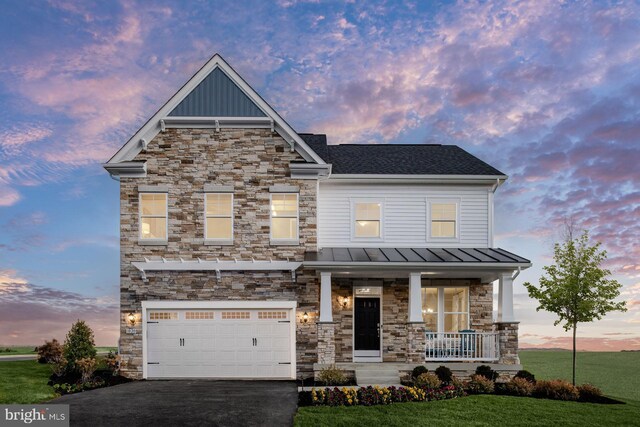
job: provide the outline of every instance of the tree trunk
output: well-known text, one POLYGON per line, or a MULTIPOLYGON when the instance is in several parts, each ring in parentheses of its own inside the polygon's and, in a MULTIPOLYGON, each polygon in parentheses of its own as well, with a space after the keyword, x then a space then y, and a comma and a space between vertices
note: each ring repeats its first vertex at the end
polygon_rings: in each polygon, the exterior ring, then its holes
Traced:
POLYGON ((573 325, 573 343, 572 374, 572 383, 575 387, 576 381, 576 328, 577 324, 575 322, 573 325))

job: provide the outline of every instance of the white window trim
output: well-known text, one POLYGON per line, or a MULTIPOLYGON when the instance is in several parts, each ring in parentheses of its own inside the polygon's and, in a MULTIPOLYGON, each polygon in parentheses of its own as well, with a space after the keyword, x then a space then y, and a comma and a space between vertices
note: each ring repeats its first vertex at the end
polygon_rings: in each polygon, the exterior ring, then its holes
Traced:
POLYGON ((426 228, 427 242, 437 242, 456 243, 460 241, 460 212, 461 198, 435 198, 427 197, 426 204, 427 202, 427 210, 426 214, 427 218, 426 228), (431 233, 431 210, 432 212, 431 205, 435 203, 440 204, 454 204, 456 209, 455 230, 455 237, 434 237, 431 233))
POLYGON ((459 331, 447 332, 444 331, 445 317, 444 319, 445 314, 466 314, 463 312, 444 312, 445 303, 444 302, 445 288, 467 288, 467 299, 466 303, 467 324, 469 329, 471 328, 470 307, 470 300, 471 298, 469 286, 450 285, 440 286, 427 286, 423 285, 422 288, 426 288, 437 289, 438 300, 437 303, 437 329, 436 333, 455 333, 459 331))
MULTIPOLYGON (((205 245, 233 245, 235 229, 235 198, 233 193, 224 192, 216 191, 208 191, 204 193, 204 241, 205 245), (231 239, 207 238, 207 219, 209 218, 207 215, 207 197, 211 194, 231 194, 231 239)), ((214 216, 210 216, 213 218, 226 218, 228 217, 214 216)))
MULTIPOLYGON (((270 245, 299 245, 300 215, 299 197, 299 193, 295 192, 286 192, 276 192, 270 193, 269 202, 269 229, 270 245), (296 196, 296 237, 293 239, 278 239, 273 237, 272 233, 273 227, 272 216, 272 212, 273 196, 281 195, 284 194, 290 195, 293 194, 296 196)), ((285 218, 293 218, 291 217, 282 217, 285 218)))
POLYGON ((385 229, 384 225, 385 221, 385 199, 377 198, 350 198, 350 240, 353 242, 383 242, 385 229), (356 203, 380 203, 380 237, 356 237, 355 233, 356 215, 356 203))
POLYGON ((168 243, 168 239, 169 233, 168 234, 169 219, 168 202, 169 198, 168 196, 168 192, 154 192, 146 191, 144 192, 139 192, 139 197, 138 204, 139 202, 138 217, 138 243, 141 245, 165 245, 168 243), (142 196, 147 194, 164 194, 166 204, 165 209, 165 234, 166 238, 162 239, 142 238, 142 196))

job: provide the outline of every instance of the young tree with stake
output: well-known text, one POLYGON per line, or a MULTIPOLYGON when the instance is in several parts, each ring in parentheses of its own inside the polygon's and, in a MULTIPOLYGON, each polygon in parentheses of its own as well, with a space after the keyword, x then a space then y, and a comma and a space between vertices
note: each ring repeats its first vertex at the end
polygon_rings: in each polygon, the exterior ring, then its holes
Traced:
POLYGON ((561 324, 566 331, 573 330, 573 344, 572 379, 575 386, 576 360, 576 334, 577 324, 599 320, 610 311, 626 311, 626 303, 613 301, 620 295, 620 289, 622 285, 615 280, 607 278, 612 274, 609 270, 600 267, 607 255, 605 250, 600 250, 601 242, 590 246, 588 232, 584 231, 578 238, 574 238, 569 228, 566 241, 562 244, 556 243, 554 247, 554 258, 555 264, 543 268, 546 274, 539 279, 539 288, 528 282, 524 284, 528 291, 530 297, 537 299, 539 304, 536 310, 544 310, 554 313, 559 316, 554 325, 561 324))

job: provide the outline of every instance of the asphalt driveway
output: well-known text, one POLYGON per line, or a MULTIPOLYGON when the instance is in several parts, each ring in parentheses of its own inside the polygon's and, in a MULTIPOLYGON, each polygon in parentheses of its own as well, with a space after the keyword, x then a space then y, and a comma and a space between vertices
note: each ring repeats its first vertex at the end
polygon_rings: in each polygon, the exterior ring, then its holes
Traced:
POLYGON ((295 382, 274 381, 156 380, 151 381, 139 381, 65 396, 55 399, 50 403, 70 404, 70 420, 72 426, 167 426, 287 426, 292 425, 297 406, 297 388, 295 382))

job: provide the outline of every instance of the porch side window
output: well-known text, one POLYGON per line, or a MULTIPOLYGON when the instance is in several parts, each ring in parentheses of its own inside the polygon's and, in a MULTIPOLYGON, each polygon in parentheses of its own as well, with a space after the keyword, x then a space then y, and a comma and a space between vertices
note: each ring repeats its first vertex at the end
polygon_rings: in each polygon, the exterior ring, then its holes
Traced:
POLYGON ((298 238, 298 193, 271 193, 271 240, 276 241, 296 241, 298 238))
POLYGON ((469 287, 424 287, 422 290, 422 299, 423 303, 422 312, 427 331, 436 332, 454 333, 464 330, 469 329, 469 287))
POLYGON ((205 238, 209 240, 224 240, 229 241, 233 239, 233 194, 229 193, 205 193, 206 217, 206 233, 205 238))
POLYGON ((167 193, 140 193, 140 238, 144 240, 167 240, 167 193))
POLYGON ((381 203, 355 202, 355 227, 354 234, 356 238, 381 238, 381 203))
POLYGON ((456 236, 457 207, 456 203, 430 203, 431 231, 431 237, 436 238, 455 238, 456 236))

